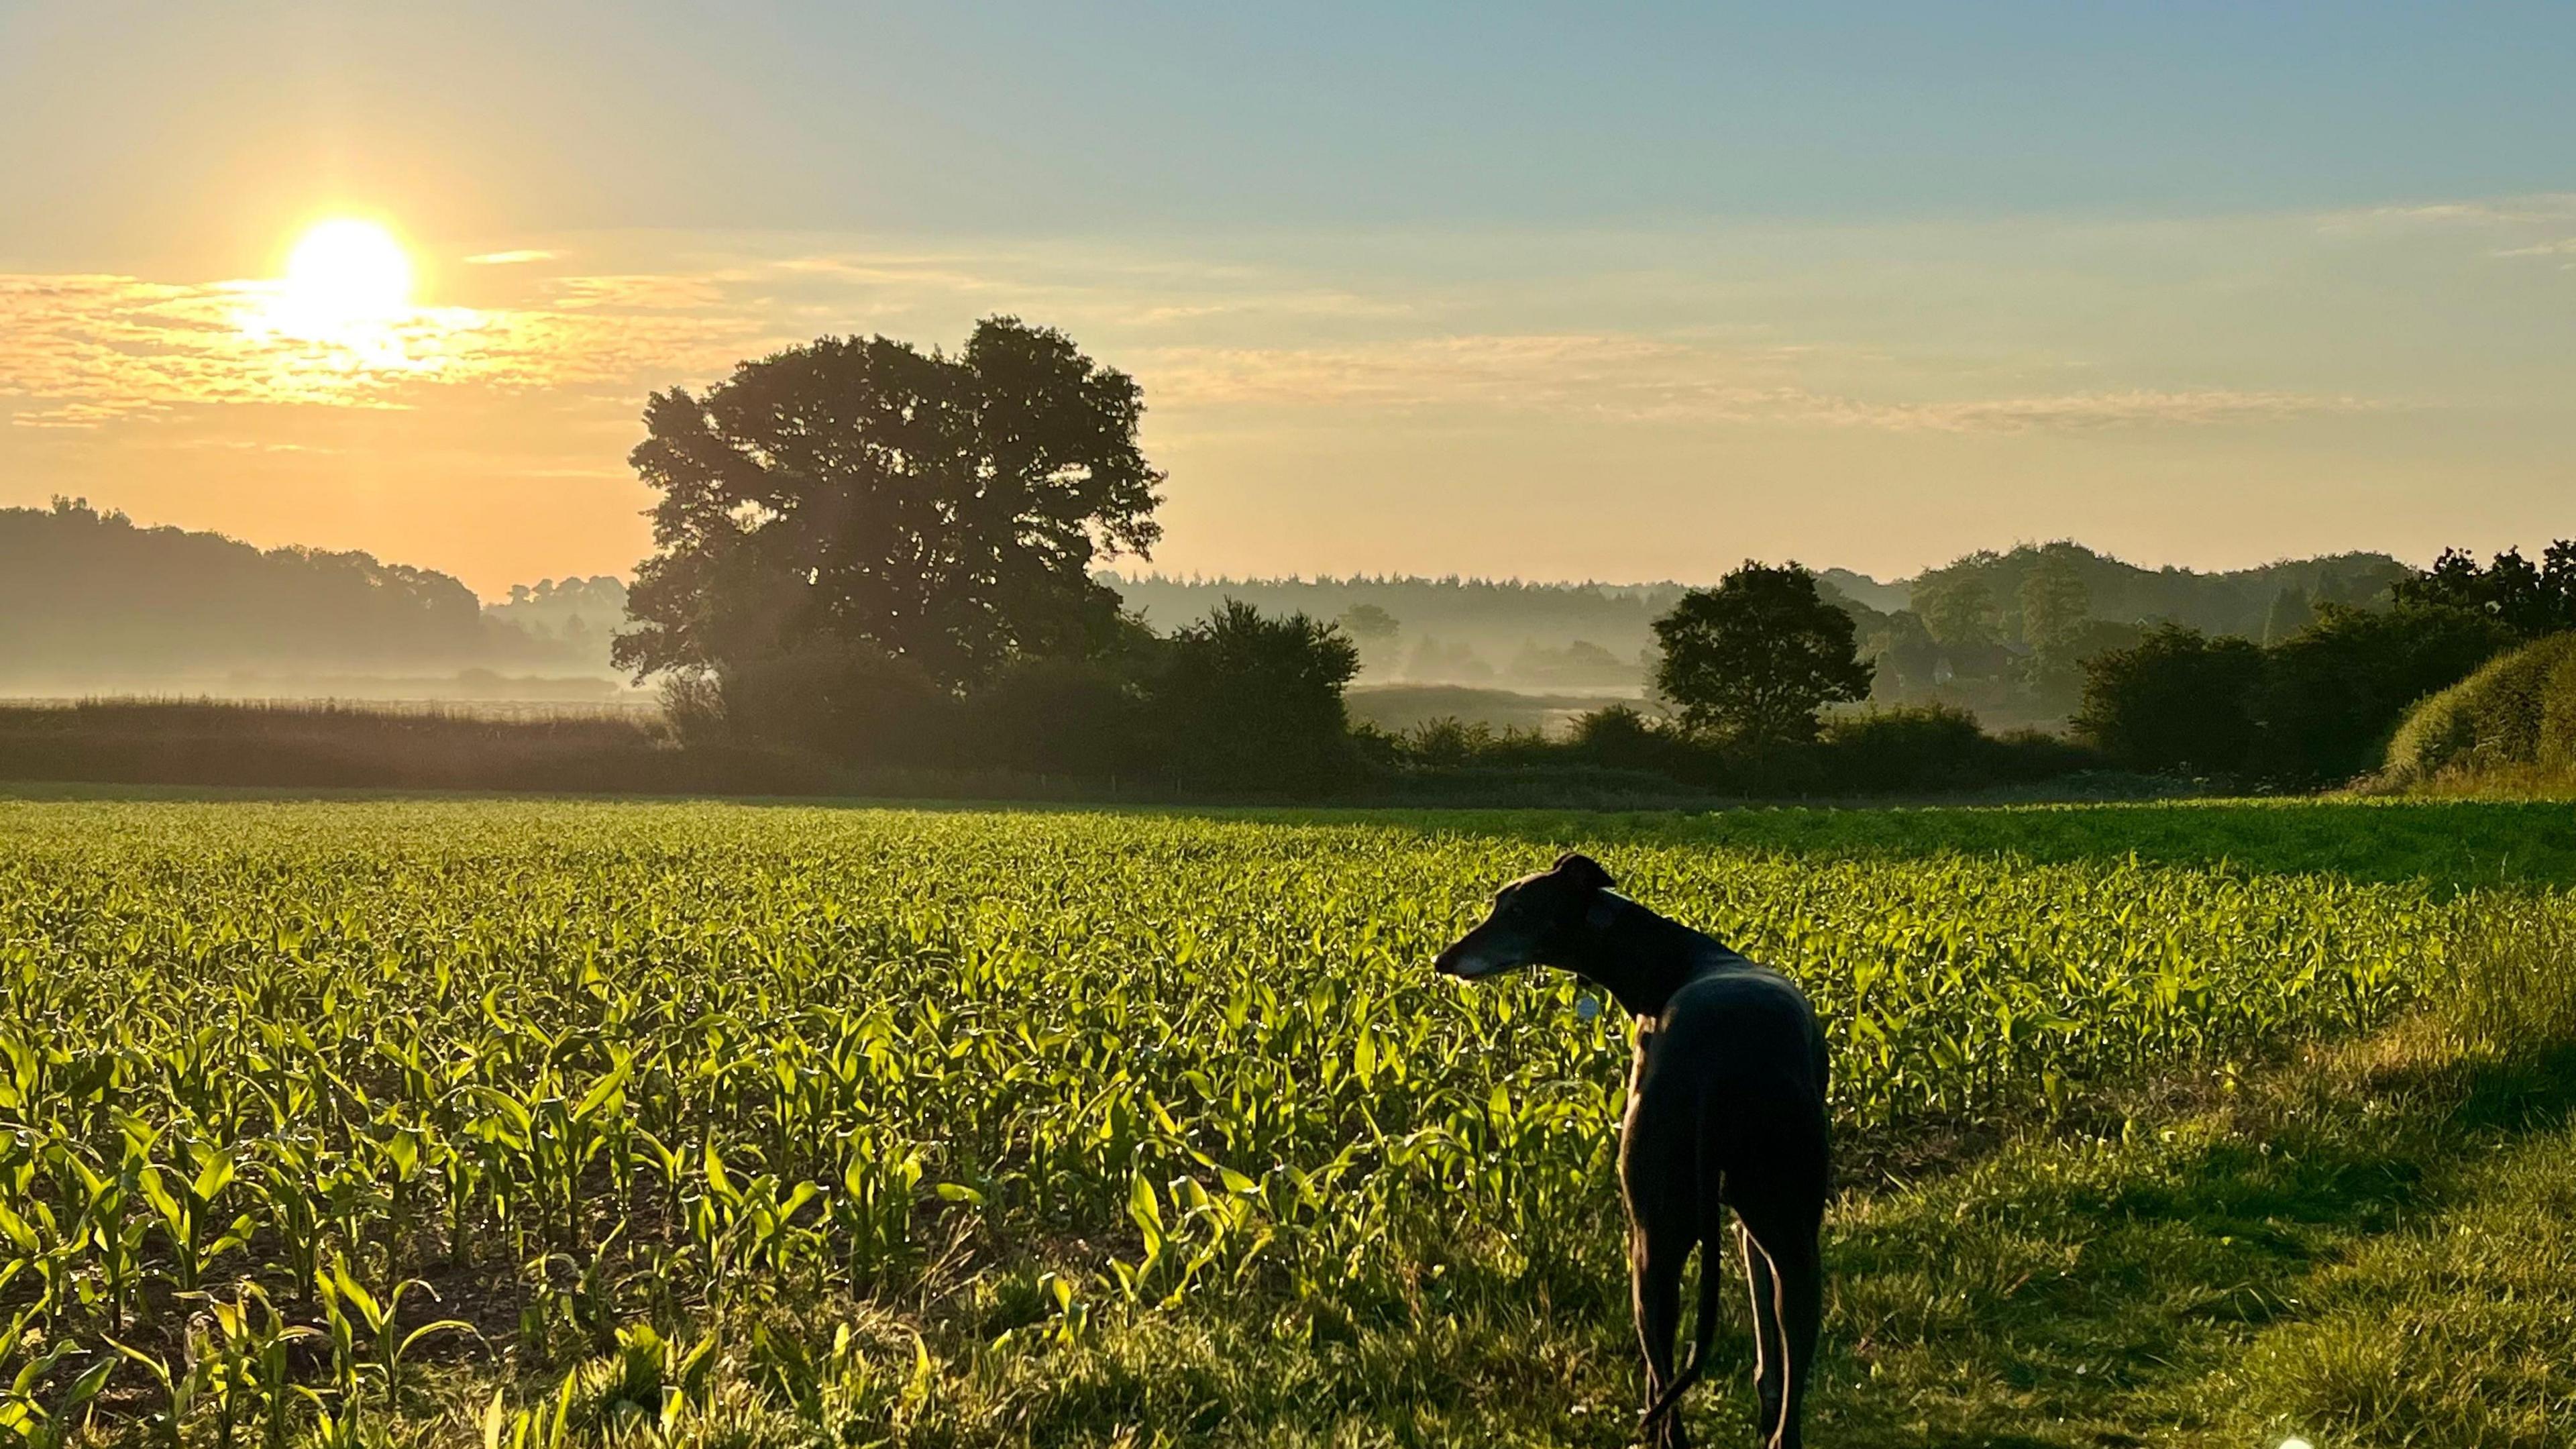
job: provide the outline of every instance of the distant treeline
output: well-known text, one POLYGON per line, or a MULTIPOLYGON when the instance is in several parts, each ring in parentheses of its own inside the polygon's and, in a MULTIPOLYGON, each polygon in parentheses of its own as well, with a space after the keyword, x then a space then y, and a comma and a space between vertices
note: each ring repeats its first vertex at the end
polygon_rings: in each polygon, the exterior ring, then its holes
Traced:
POLYGON ((2140 569, 2067 541, 1997 552, 1978 552, 1907 581, 1907 608, 1883 612, 1844 597, 1843 606, 1855 616, 1862 656, 1877 666, 1872 699, 1887 704, 1937 704, 1965 709, 1993 728, 2059 727, 2078 711, 2089 661, 2136 645, 2157 630, 2180 629, 2260 646, 2281 643, 2335 608, 2380 609, 2413 571, 2383 554, 2355 554, 2282 562, 2224 573, 2140 569))
POLYGON ((58 499, 50 508, 0 510, 0 687, 60 693, 215 686, 232 674, 309 681, 330 676, 451 675, 472 671, 605 673, 608 635, 623 619, 624 587, 614 578, 570 579, 516 595, 511 603, 489 611, 462 582, 444 573, 381 561, 369 554, 288 546, 264 550, 219 534, 135 524, 122 512, 94 510, 83 500, 58 499))
POLYGON ((627 617, 628 590, 624 581, 612 575, 543 579, 533 585, 513 585, 504 602, 484 605, 484 617, 516 628, 539 641, 553 645, 560 660, 602 672, 610 671, 610 642, 627 617))
MULTIPOLYGON (((282 693, 383 694, 399 676, 609 674, 609 641, 628 621, 628 584, 610 575, 538 581, 486 606, 455 577, 354 552, 254 547, 214 533, 135 525, 122 514, 63 499, 48 509, 0 509, 0 688, 55 693, 253 688, 266 679, 282 693)), ((1978 553, 1892 584, 1833 567, 1817 574, 1824 594, 1854 615, 1863 656, 1879 665, 1873 702, 1964 707, 1995 728, 2063 723, 2079 704, 2082 658, 2133 644, 2164 623, 2265 644, 2287 638, 2327 604, 2377 606, 2408 569, 2381 554, 2354 554, 2215 573, 2134 567, 2069 542, 1978 553)), ((1683 583, 1545 583, 1457 577, 1368 576, 1237 580, 1101 574, 1128 609, 1163 630, 1206 617, 1226 599, 1337 623, 1359 650, 1362 682, 1466 685, 1600 696, 1641 694, 1652 668, 1652 623, 1686 592, 1683 583)), ((456 690, 460 697, 490 695, 488 676, 456 690)))
MULTIPOLYGON (((2347 554, 2210 573, 2137 567, 2069 541, 1974 553, 1912 578, 1887 583, 1837 567, 1816 574, 1824 595, 1854 614, 1865 657, 1880 664, 1874 700, 1883 704, 1939 703, 1969 709, 1996 726, 2063 722, 2079 703, 2083 656, 2135 643, 2154 627, 2171 624, 2215 635, 2275 643, 2305 624, 2322 604, 2376 606, 2411 569, 2384 554, 2347 554)), ((1240 579, 1107 574, 1129 608, 1163 624, 1199 617, 1224 598, 1340 622, 1361 647, 1364 681, 1475 685, 1533 690, 1641 688, 1651 669, 1652 621, 1674 607, 1685 584, 1536 583, 1464 577, 1374 576, 1240 579)))

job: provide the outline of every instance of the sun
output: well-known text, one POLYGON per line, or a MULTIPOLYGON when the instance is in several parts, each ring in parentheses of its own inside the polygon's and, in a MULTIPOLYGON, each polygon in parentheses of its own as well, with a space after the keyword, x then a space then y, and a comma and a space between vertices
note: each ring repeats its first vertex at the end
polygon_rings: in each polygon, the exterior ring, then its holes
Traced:
POLYGON ((381 224, 353 217, 320 221, 305 231, 288 255, 273 315, 282 328, 309 337, 332 338, 395 321, 408 312, 413 279, 411 258, 393 234, 381 224))

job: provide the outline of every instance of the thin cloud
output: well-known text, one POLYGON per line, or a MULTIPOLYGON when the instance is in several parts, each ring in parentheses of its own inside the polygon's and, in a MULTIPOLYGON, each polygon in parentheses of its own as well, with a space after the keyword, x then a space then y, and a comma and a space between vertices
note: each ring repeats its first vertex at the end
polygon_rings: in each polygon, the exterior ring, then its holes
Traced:
POLYGON ((33 400, 10 419, 21 427, 91 428, 186 407, 252 404, 405 409, 441 391, 468 388, 515 391, 716 373, 778 341, 755 314, 721 305, 721 297, 701 287, 630 285, 634 279, 600 279, 554 306, 482 309, 426 306, 335 338, 297 337, 268 324, 279 291, 274 283, 240 281, 178 286, 122 276, 0 276, 0 395, 33 400))
POLYGON ((556 305, 566 309, 617 308, 647 310, 703 310, 721 307, 729 298, 720 280, 706 277, 660 274, 566 277, 555 284, 556 305))
POLYGON ((2521 225, 2550 222, 2576 216, 2576 193, 2539 193, 2520 197, 2450 201, 2410 205, 2373 207, 2327 213, 2321 220, 2330 228, 2354 228, 2375 225, 2469 224, 2474 225, 2521 225))
POLYGON ((700 268, 533 279, 522 306, 416 309, 359 336, 317 342, 259 325, 278 284, 240 281, 178 286, 122 276, 0 276, 0 395, 28 399, 11 420, 26 427, 93 428, 182 408, 244 403, 404 409, 463 392, 552 390, 568 397, 631 396, 671 381, 723 376, 737 361, 817 333, 848 331, 910 298, 1005 309, 1072 328, 1105 359, 1136 374, 1163 417, 1253 407, 1393 412, 1459 408, 1600 418, 1966 433, 2248 424, 2372 410, 2369 400, 2282 390, 2088 388, 2032 391, 2032 360, 1892 359, 1861 343, 1726 339, 1704 330, 1420 334, 1424 315, 1351 289, 1304 285, 1284 274, 1251 270, 1073 264, 1071 273, 1013 275, 1010 260, 941 253, 843 253, 766 260, 726 255, 700 268), (1271 341, 1301 319, 1341 332, 1366 327, 1375 337, 1284 346, 1271 341))
POLYGON ((2136 390, 1929 404, 1873 405, 1871 422, 1880 426, 1906 426, 1956 432, 2017 432, 2038 429, 2082 430, 2140 426, 2204 426, 2273 423, 2311 417, 2384 411, 2389 404, 2359 397, 2286 392, 2206 389, 2185 391, 2136 390))
POLYGON ((479 266, 499 266, 516 265, 557 259, 560 254, 554 251, 539 249, 518 249, 478 254, 462 258, 463 264, 479 266))
POLYGON ((1790 373, 1782 349, 1736 352, 1658 339, 1610 334, 1451 337, 1363 347, 1300 349, 1164 349, 1138 370, 1151 396, 1176 407, 1281 406, 1412 411, 1457 408, 1584 414, 1620 420, 1847 427, 1920 432, 1984 433, 2260 423, 2375 410, 2381 405, 2365 399, 2279 391, 2135 389, 1961 400, 1921 401, 1857 397, 1808 385, 1790 373))

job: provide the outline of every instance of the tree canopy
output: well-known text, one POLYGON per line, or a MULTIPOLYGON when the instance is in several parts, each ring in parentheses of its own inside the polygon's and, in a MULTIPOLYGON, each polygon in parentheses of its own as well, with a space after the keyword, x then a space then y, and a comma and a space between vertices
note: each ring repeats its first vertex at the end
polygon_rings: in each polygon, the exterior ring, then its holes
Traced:
POLYGON ((1821 597, 1814 575, 1796 564, 1771 567, 1748 561, 1712 589, 1691 591, 1653 625, 1662 650, 1655 681, 1661 694, 1679 708, 1684 728, 1751 745, 1802 743, 1816 737, 1818 711, 1828 703, 1867 698, 1874 669, 1857 658, 1853 618, 1821 597))
POLYGON ((2150 770, 2191 769, 2229 773, 2245 769, 2253 758, 2259 733, 2250 699, 2264 678, 2265 658, 2261 646, 2240 637, 2211 637, 2188 627, 2168 623, 2131 648, 2104 652, 2087 660, 2083 707, 2075 727, 2121 763, 2150 770))
POLYGON ((2396 584, 2396 595, 2403 603, 2468 610, 2492 618, 2524 640, 2576 628, 2576 541, 2561 539, 2545 548, 2541 563, 2535 566, 2514 547, 2496 554, 2483 569, 2471 554, 2455 549, 2446 549, 2431 568, 2396 584))
POLYGON ((1348 763, 1344 689, 1360 667, 1356 648, 1337 626, 1300 613, 1267 617, 1249 604, 1228 599, 1204 619, 1176 631, 1168 642, 1164 663, 1149 692, 1168 736, 1162 753, 1182 774, 1272 787, 1312 789, 1331 782, 1348 763))
POLYGON ((1138 450, 1141 392, 1127 374, 1096 364, 1061 333, 999 316, 983 320, 955 356, 884 337, 824 338, 748 364, 699 396, 678 387, 651 397, 644 416, 649 435, 629 460, 661 498, 651 511, 657 552, 641 564, 628 603, 635 626, 616 643, 616 663, 638 675, 723 667, 798 650, 821 638, 875 646, 950 688, 984 678, 1015 658, 1088 653, 1116 633, 1119 597, 1090 576, 1094 563, 1128 551, 1144 557, 1160 535, 1152 516, 1163 477, 1138 450))

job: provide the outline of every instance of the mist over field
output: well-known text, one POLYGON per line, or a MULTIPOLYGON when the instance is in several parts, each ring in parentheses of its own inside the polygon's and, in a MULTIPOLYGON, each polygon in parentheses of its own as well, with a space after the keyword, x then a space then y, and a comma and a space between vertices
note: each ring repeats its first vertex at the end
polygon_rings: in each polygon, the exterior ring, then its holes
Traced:
MULTIPOLYGON (((481 599, 451 574, 358 552, 254 547, 212 533, 146 525, 69 499, 46 509, 0 509, 0 610, 17 625, 0 642, 0 697, 64 698, 122 694, 243 699, 337 699, 645 707, 651 699, 610 661, 610 641, 626 624, 627 580, 615 575, 539 579, 481 599)), ((1448 577, 1181 578, 1144 570, 1109 570, 1099 576, 1147 626, 1187 623, 1229 599, 1335 622, 1358 646, 1357 716, 1398 727, 1445 714, 1511 727, 1562 724, 1590 701, 1648 699, 1654 666, 1653 620, 1671 609, 1691 583, 1558 582, 1448 577)), ((1819 589, 1855 619, 1863 657, 1882 662, 1875 701, 1959 703, 1996 727, 2065 721, 2073 696, 2015 687, 2005 674, 2051 623, 2044 609, 2074 610, 2074 626, 2098 626, 2095 648, 2165 622, 2260 642, 2290 634, 2322 603, 2383 605, 2405 566, 2383 555, 2348 555, 2219 572, 2140 568, 2064 543, 1973 554, 1913 577, 1889 580, 1822 566, 1819 589), (2033 580, 2070 579, 2074 599, 2031 594, 2033 580)))

